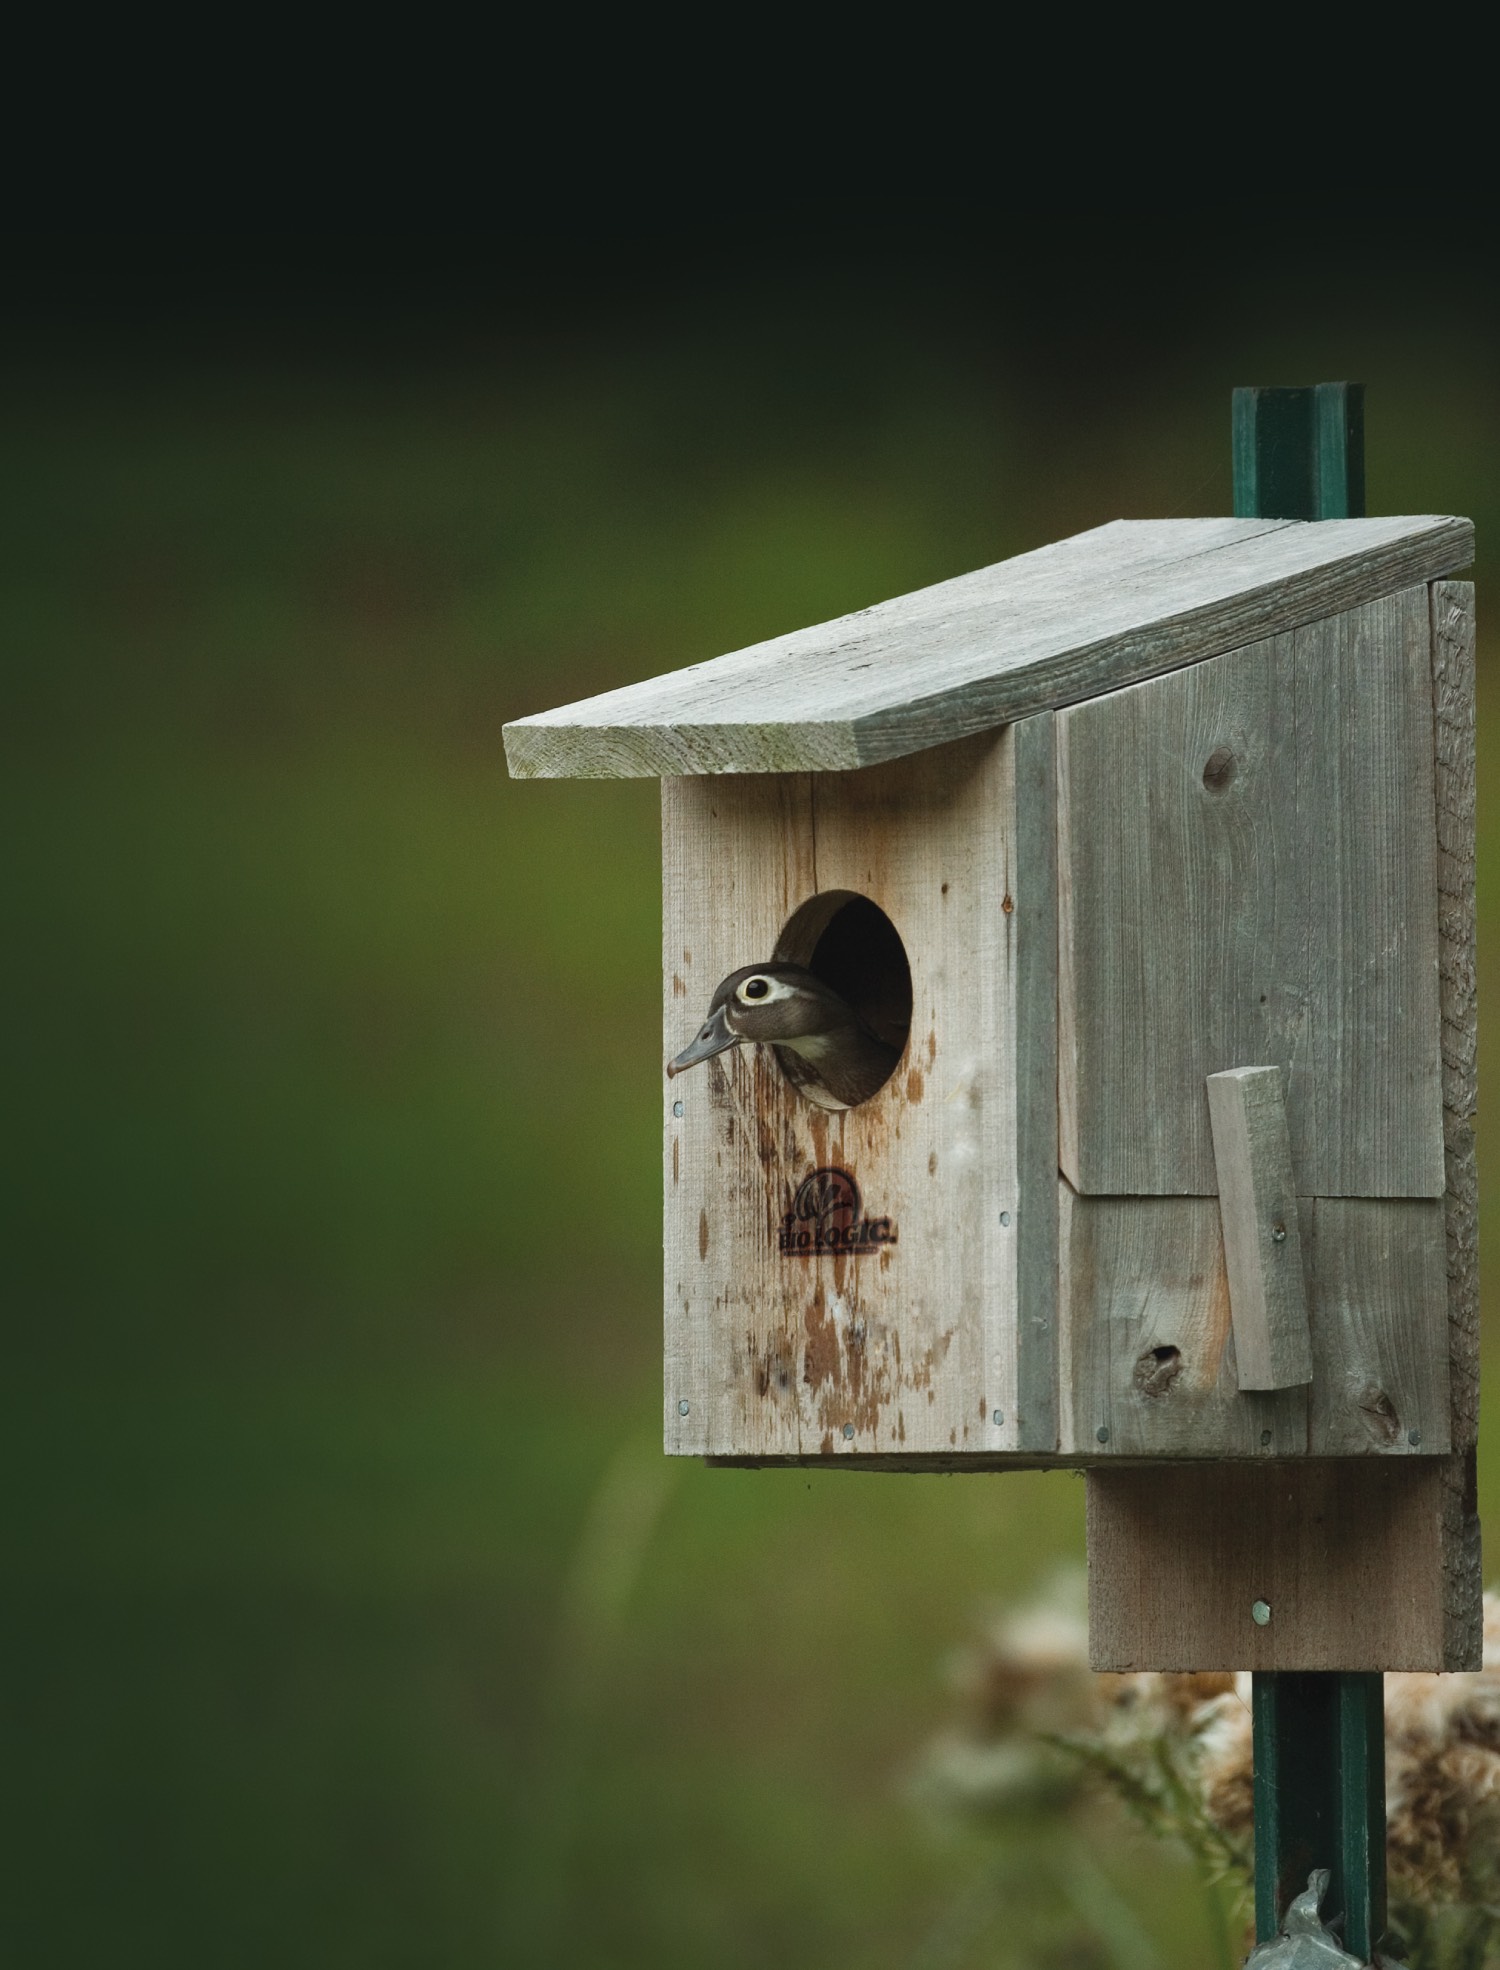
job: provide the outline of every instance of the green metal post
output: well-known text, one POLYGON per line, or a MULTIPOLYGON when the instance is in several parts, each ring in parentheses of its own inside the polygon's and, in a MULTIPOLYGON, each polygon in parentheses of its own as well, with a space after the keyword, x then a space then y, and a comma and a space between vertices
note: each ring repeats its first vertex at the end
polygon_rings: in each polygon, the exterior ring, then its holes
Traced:
POLYGON ((1309 520, 1361 517, 1365 513, 1363 405, 1363 385, 1356 383, 1329 383, 1307 388, 1239 388, 1233 392, 1233 476, 1235 516, 1309 520))
MULTIPOLYGON (((1344 1948, 1368 1964, 1385 1931, 1386 1904, 1383 1676, 1377 1673, 1256 1673, 1253 1697, 1256 1933, 1262 1943, 1275 1938, 1292 1897, 1303 1891, 1315 1866, 1331 1870, 1323 1918, 1341 1923, 1344 1948)), ((1233 477, 1235 516, 1314 520, 1364 515, 1363 387, 1334 382, 1310 388, 1238 388, 1233 395, 1233 477)))
POLYGON ((1341 1922, 1345 1948, 1368 1963, 1385 1927, 1385 1834, 1383 1677, 1378 1673, 1258 1673, 1253 1680, 1256 1932, 1260 1942, 1274 1938, 1292 1898, 1304 1890, 1314 1867, 1328 1867, 1331 1878, 1323 1918, 1341 1922))

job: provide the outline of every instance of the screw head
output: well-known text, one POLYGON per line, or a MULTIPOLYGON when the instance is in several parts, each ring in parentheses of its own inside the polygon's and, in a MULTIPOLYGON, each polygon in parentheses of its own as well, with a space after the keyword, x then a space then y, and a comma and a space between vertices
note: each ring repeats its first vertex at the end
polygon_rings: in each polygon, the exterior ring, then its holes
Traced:
POLYGON ((1263 1627, 1269 1624, 1271 1619, 1271 1609, 1269 1603, 1262 1599, 1257 1599, 1252 1606, 1251 1613, 1252 1619, 1256 1625, 1263 1627))
POLYGON ((1110 1438, 1110 1429, 1106 1426, 1100 1426, 1096 1431, 1096 1439, 1099 1443, 1103 1444, 1108 1442, 1110 1438))
POLYGON ((846 1423, 842 1429, 843 1437, 847 1440, 852 1440, 855 1435, 855 1429, 853 1425, 846 1423))
POLYGON ((679 1416, 686 1417, 690 1412, 690 1404, 688 1400, 684 1399, 679 1401, 677 1406, 679 1416))
POLYGON ((992 1419, 993 1423, 996 1427, 1003 1425, 1003 1411, 997 1407, 993 1412, 992 1419))
POLYGON ((1271 1240, 1278 1244, 1285 1243, 1287 1236, 1286 1224, 1278 1222, 1271 1227, 1271 1240))
POLYGON ((682 1118, 684 1111, 684 1105, 681 1099, 674 1101, 672 1112, 675 1118, 682 1118))

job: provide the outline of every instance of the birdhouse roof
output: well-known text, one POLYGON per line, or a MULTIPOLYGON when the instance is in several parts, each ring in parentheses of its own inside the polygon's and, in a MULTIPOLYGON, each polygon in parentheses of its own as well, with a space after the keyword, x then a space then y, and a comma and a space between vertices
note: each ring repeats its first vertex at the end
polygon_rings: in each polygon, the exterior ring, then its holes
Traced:
POLYGON ((1331 615, 1398 589, 1453 573, 1473 560, 1473 525, 1461 517, 1411 516, 1305 522, 1250 519, 1120 521, 828 622, 509 724, 504 738, 510 771, 519 778, 656 776, 849 769, 906 754, 1103 693, 1331 615))

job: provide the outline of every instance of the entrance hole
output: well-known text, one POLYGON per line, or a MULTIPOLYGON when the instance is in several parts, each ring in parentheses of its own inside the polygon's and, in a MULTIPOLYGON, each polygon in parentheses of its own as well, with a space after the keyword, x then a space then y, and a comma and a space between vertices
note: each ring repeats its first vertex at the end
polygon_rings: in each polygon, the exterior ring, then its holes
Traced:
MULTIPOLYGON (((803 966, 846 1000, 867 1032, 892 1051, 855 1102, 837 1104, 850 1107, 870 1098, 890 1077, 909 1039, 913 1000, 910 968, 901 938, 890 918, 871 899, 851 890, 829 890, 812 897, 791 915, 776 942, 774 960, 803 966)), ((777 1048, 777 1057, 788 1078, 815 1100, 797 1057, 777 1048)))

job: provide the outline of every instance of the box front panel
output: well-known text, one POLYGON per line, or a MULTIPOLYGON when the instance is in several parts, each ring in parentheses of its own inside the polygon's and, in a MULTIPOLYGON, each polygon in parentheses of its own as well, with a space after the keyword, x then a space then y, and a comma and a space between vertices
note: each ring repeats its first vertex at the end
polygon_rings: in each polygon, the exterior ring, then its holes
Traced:
POLYGON ((1006 730, 863 771, 813 776, 730 776, 663 783, 665 1047, 669 1058, 690 1040, 723 976, 770 957, 790 916, 813 895, 842 889, 870 899, 897 929, 911 973, 911 1035, 894 1074, 873 1098, 841 1113, 815 1107, 786 1080, 769 1049, 741 1046, 665 1083, 665 1438, 669 1452, 748 1458, 846 1455, 937 1458, 1016 1451, 1018 1186, 1015 1070, 1017 925, 1030 900, 1014 863, 1014 741, 1006 730))

